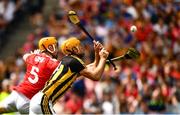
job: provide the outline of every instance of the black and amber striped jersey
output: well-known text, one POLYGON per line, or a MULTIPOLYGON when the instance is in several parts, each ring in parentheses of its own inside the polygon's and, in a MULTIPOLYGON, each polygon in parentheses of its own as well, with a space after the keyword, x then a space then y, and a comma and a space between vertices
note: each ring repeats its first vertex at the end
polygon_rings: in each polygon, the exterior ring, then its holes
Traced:
POLYGON ((46 84, 42 91, 46 96, 48 99, 52 101, 52 103, 55 103, 57 99, 58 99, 62 96, 63 96, 66 91, 71 87, 73 83, 76 79, 80 71, 84 69, 84 63, 80 58, 70 55, 72 56, 65 56, 62 60, 58 66, 55 70, 50 79, 46 84))

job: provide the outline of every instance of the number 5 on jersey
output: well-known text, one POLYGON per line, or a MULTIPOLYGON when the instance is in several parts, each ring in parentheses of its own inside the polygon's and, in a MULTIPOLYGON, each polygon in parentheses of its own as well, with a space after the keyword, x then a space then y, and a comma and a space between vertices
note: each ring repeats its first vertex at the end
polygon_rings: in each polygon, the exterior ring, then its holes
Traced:
POLYGON ((39 72, 39 68, 38 68, 34 66, 32 66, 32 68, 30 72, 30 74, 33 76, 28 77, 29 82, 33 84, 37 83, 39 79, 37 72, 38 73, 39 72))

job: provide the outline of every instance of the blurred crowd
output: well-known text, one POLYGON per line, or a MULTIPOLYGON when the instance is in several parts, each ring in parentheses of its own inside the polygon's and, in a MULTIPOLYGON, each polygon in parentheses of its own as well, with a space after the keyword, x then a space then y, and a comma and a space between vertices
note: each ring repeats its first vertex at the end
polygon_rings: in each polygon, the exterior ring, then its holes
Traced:
MULTIPOLYGON (((18 15, 21 14, 21 9, 22 11, 21 7, 18 6, 20 6, 20 2, 19 1, 21 0, 1 0, 0 3, 0 47, 1 49, 4 44, 5 44, 6 38, 5 38, 7 33, 13 22, 13 21, 17 19, 18 21, 18 15)), ((20 17, 19 18, 20 20, 20 17)))
POLYGON ((0 0, 0 48, 4 48, 3 47, 7 42, 8 44, 8 34, 11 34, 15 27, 17 27, 21 22, 24 18, 26 16, 34 17, 35 14, 38 14, 38 12, 42 12, 42 11, 44 0, 0 0))
MULTIPOLYGON (((180 32, 180 0, 59 0, 56 7, 53 8, 47 20, 43 16, 43 12, 39 11, 32 17, 31 24, 34 26, 35 30, 27 36, 27 42, 16 52, 14 56, 8 57, 4 60, 0 60, 0 74, 1 86, 0 101, 8 95, 11 91, 11 87, 18 84, 23 78, 26 69, 22 57, 23 54, 37 48, 37 44, 39 39, 46 36, 54 36, 58 38, 59 45, 66 39, 71 36, 75 36, 80 39, 85 48, 84 50, 85 56, 84 60, 87 64, 93 61, 94 55, 93 47, 91 40, 78 28, 69 22, 68 19, 67 14, 69 10, 75 10, 79 16, 82 23, 92 35, 94 37, 103 44, 110 53, 110 57, 115 57, 123 54, 123 49, 131 47, 136 48, 141 54, 140 58, 136 60, 125 60, 116 62, 118 69, 114 71, 112 66, 107 64, 101 80, 97 82, 94 82, 87 79, 83 79, 79 80, 74 84, 72 89, 62 98, 57 103, 54 108, 57 113, 70 113, 105 114, 134 113, 138 114, 147 113, 180 113, 180 32), (137 29, 137 32, 133 33, 128 30, 132 25, 136 25, 137 29)), ((61 52, 59 52, 59 60, 63 56, 61 52)), ((5 1, 11 1, 9 0, 1 0, 0 2, 5 1)))

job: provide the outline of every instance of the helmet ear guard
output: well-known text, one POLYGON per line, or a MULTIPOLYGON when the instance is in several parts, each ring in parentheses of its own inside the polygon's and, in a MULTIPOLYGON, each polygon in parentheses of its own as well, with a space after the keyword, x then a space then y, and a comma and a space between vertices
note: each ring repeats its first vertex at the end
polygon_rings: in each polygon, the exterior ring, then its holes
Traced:
POLYGON ((56 51, 56 47, 55 44, 50 44, 47 49, 47 51, 52 52, 50 53, 54 53, 56 51))

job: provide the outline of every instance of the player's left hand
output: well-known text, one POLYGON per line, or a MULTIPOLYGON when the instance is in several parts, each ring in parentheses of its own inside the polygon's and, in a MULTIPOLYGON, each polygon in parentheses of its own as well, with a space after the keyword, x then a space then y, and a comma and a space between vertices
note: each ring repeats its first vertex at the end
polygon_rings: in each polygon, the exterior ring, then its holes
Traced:
POLYGON ((103 45, 98 41, 93 41, 94 45, 95 54, 96 52, 98 54, 103 47, 103 45))

